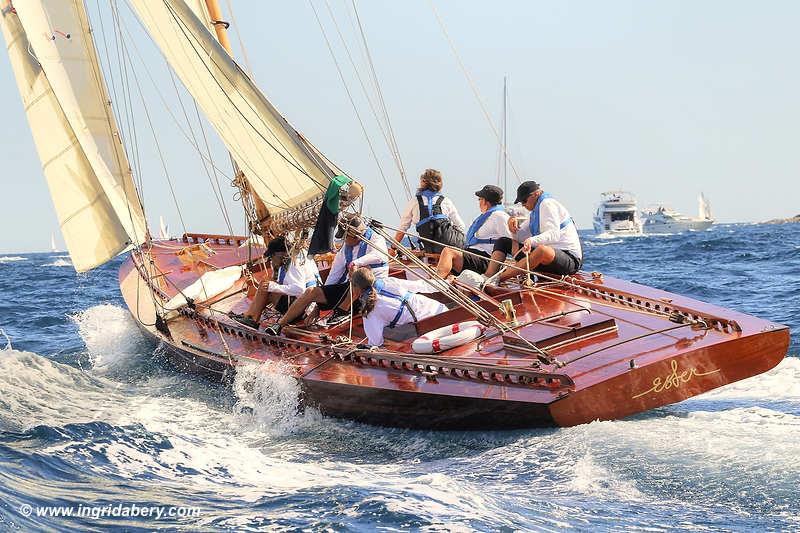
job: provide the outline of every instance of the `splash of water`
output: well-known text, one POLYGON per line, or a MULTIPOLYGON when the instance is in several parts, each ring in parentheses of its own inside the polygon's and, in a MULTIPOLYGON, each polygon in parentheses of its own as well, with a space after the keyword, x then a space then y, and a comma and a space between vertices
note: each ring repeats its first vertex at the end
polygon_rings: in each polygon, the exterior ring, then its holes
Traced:
POLYGON ((123 368, 129 365, 136 357, 142 353, 146 342, 128 311, 120 307, 109 304, 102 304, 93 306, 70 317, 77 325, 80 335, 84 341, 94 370, 102 373, 117 368, 123 368))

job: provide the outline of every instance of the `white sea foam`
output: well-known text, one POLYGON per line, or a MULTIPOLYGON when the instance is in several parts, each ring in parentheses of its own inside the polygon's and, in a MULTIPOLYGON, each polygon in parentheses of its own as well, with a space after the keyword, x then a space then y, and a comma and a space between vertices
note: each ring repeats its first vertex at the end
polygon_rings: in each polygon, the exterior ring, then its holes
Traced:
POLYGON ((266 362, 258 364, 245 364, 237 366, 233 389, 238 401, 235 406, 235 412, 241 422, 270 433, 286 434, 318 421, 320 417, 314 409, 308 409, 300 414, 300 401, 301 389, 298 381, 288 375, 288 368, 283 368, 280 363, 266 362))
POLYGON ((73 263, 68 259, 60 258, 56 258, 56 260, 50 263, 45 264, 44 266, 53 267, 69 267, 73 266, 73 263))
POLYGON ((624 242, 621 238, 617 240, 612 240, 600 242, 587 241, 586 244, 592 246, 607 246, 607 245, 623 243, 624 242))
POLYGON ((765 373, 737 382, 733 383, 707 393, 699 397, 705 399, 756 399, 761 398, 769 400, 795 400, 800 399, 800 357, 786 357, 776 367, 765 373))
POLYGON ((141 353, 144 344, 144 340, 129 312, 123 308, 109 304, 100 304, 87 309, 70 317, 78 326, 79 333, 85 343, 95 371, 102 372, 128 364, 130 360, 141 353))
POLYGON ((6 263, 24 261, 28 260, 28 258, 19 256, 0 256, 0 263, 6 263))

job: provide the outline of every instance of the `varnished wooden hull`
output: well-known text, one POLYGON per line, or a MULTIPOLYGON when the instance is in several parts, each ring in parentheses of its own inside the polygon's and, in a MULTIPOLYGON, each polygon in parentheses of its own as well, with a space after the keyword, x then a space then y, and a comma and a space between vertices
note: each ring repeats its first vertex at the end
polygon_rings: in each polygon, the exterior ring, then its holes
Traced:
MULTIPOLYGON (((287 337, 274 338, 235 324, 223 315, 229 309, 239 312, 248 304, 241 283, 208 307, 185 311, 160 332, 155 326, 155 315, 144 266, 152 259, 159 272, 152 287, 159 298, 165 301, 197 278, 200 272, 243 261, 234 244, 212 243, 218 254, 205 265, 177 261, 176 254, 188 243, 174 242, 156 245, 147 261, 133 255, 119 271, 123 295, 142 330, 167 346, 172 360, 180 370, 204 373, 214 380, 230 379, 238 364, 267 363, 266 371, 288 374, 301 382, 304 404, 318 408, 323 414, 379 425, 433 429, 503 429, 548 426, 570 426, 597 420, 613 420, 673 403, 733 382, 765 372, 779 363, 790 346, 787 327, 625 281, 579 275, 569 284, 512 291, 500 297, 514 299, 525 342, 510 336, 464 345, 420 365, 410 349, 410 338, 387 342, 387 350, 374 355, 351 346, 334 346, 319 334, 338 335, 345 331, 290 331, 287 337), (530 344, 543 347, 554 364, 542 364, 537 354, 528 353, 530 344), (666 314, 679 312, 695 320, 695 326, 670 321, 666 314)), ((420 334, 442 324, 470 318, 457 309, 417 324, 420 334)), ((359 319, 354 320, 353 338, 363 335, 359 319)))

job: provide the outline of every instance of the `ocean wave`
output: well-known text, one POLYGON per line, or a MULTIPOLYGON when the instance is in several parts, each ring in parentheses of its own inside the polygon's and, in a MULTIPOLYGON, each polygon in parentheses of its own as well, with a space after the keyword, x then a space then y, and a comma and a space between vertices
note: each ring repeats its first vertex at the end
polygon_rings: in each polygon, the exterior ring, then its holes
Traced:
POLYGON ((29 259, 28 258, 20 256, 1 256, 0 259, 0 263, 7 263, 23 261, 27 261, 29 259))
POLYGON ((56 260, 50 263, 47 263, 42 266, 51 267, 73 267, 73 263, 68 259, 58 258, 56 260))
POLYGON ((102 304, 93 306, 69 317, 78 327, 78 332, 85 343, 94 370, 101 373, 116 369, 128 367, 137 357, 143 353, 143 348, 148 342, 142 335, 130 314, 126 309, 109 304, 102 304))

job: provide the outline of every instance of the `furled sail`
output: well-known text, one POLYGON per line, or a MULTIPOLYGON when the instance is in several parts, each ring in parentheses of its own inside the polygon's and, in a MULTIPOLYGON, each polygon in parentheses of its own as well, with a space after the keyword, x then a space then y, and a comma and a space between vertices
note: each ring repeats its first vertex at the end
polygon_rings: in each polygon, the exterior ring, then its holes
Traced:
POLYGON ((129 166, 111 112, 82 0, 24 0, 16 11, 9 1, 2 8, 2 28, 11 62, 66 244, 76 270, 85 271, 104 263, 132 245, 145 240, 145 222, 140 202, 131 178, 129 166))
POLYGON ((324 191, 336 172, 318 152, 312 149, 278 112, 211 34, 206 24, 198 18, 185 0, 129 0, 139 18, 189 92, 197 102, 256 192, 274 215, 307 202, 324 191))

